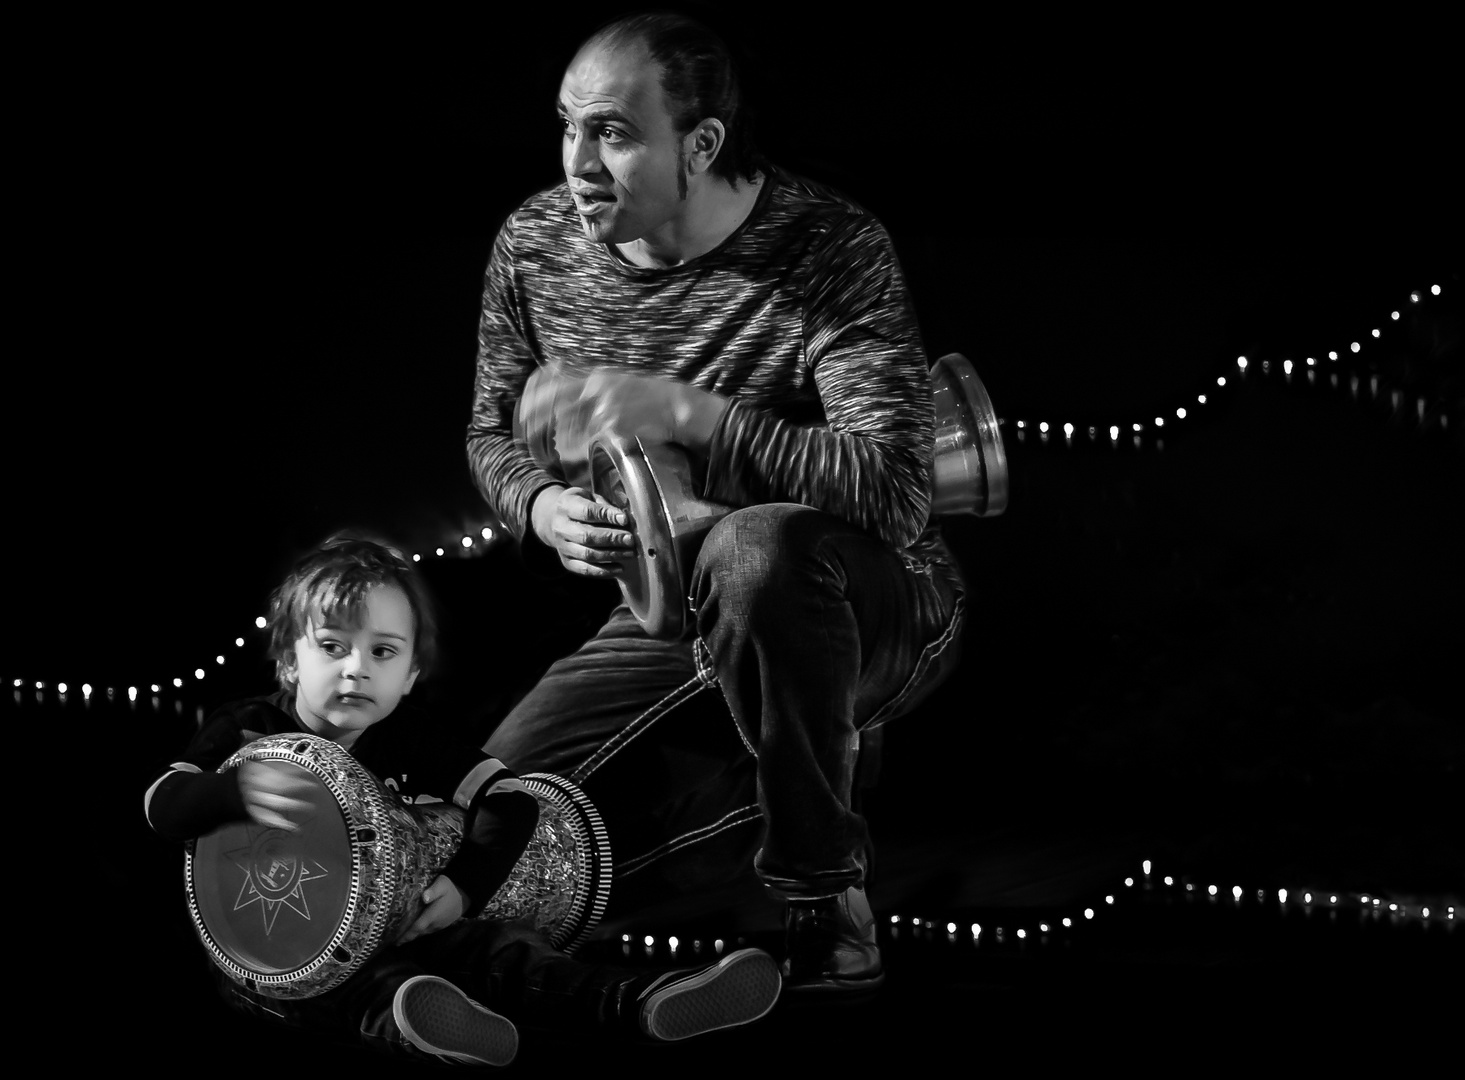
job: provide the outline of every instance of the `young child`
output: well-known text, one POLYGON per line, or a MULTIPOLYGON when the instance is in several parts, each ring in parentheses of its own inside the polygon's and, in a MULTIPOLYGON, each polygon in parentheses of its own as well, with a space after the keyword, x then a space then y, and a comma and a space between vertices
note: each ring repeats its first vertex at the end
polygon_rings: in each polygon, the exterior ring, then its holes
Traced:
POLYGON ((248 760, 223 772, 215 771, 240 748, 267 734, 309 732, 339 744, 405 801, 452 801, 465 810, 465 833, 461 848, 423 892, 424 909, 396 942, 387 944, 343 984, 311 998, 283 1000, 260 995, 213 969, 226 1000, 246 1012, 295 1026, 349 1034, 378 1049, 458 1063, 508 1065, 518 1048, 515 1024, 481 1002, 543 1027, 590 1025, 664 1042, 750 1022, 771 1010, 781 988, 776 962, 761 950, 743 949, 703 968, 662 973, 580 964, 523 924, 474 919, 505 881, 535 830, 539 803, 507 768, 475 747, 450 745, 404 699, 434 659, 435 631, 431 605, 412 564, 389 547, 372 540, 336 536, 299 561, 272 597, 269 618, 270 649, 282 690, 220 708, 199 731, 181 760, 168 767, 146 792, 144 813, 157 833, 178 840, 197 838, 228 822, 247 821, 289 831, 310 808, 308 778, 272 762, 248 760))

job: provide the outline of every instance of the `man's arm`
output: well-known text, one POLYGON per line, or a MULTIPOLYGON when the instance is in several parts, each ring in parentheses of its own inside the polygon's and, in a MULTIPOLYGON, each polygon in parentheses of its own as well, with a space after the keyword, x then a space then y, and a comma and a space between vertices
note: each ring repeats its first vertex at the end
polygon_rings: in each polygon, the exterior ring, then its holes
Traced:
POLYGON ((929 515, 934 421, 927 358, 905 282, 887 233, 873 217, 852 217, 829 235, 812 261, 803 313, 806 348, 828 427, 796 425, 735 400, 724 412, 714 434, 708 461, 707 498, 737 506, 788 500, 819 508, 878 535, 899 549, 911 545, 925 528, 929 515))

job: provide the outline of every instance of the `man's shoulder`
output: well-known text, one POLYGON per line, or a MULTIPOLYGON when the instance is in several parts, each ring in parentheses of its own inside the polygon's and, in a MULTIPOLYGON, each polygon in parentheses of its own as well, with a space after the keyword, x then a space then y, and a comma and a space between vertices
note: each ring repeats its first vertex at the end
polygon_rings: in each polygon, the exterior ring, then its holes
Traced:
POLYGON ((505 223, 506 227, 516 232, 535 229, 575 227, 573 203, 568 193, 567 183, 562 182, 537 192, 524 199, 517 208, 508 215, 505 223))
POLYGON ((766 217, 768 225, 784 230, 794 229, 808 236, 849 235, 861 232, 883 237, 885 230, 878 218, 864 206, 831 184, 776 168, 771 171, 772 186, 766 217))

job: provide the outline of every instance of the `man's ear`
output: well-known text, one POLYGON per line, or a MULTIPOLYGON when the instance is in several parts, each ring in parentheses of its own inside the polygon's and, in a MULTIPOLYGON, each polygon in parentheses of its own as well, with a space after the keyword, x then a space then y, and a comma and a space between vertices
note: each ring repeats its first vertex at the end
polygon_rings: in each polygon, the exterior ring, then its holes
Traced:
POLYGON ((726 140, 726 133, 723 124, 715 118, 708 118, 699 123, 686 137, 688 150, 687 163, 689 171, 694 175, 706 172, 715 160, 726 140))

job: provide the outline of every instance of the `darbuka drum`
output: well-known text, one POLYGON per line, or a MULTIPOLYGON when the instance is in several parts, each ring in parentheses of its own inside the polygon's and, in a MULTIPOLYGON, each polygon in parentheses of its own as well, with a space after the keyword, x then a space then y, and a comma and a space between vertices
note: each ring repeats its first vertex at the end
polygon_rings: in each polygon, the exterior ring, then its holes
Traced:
MULTIPOLYGON (((542 368, 531 375, 514 417, 514 435, 542 469, 574 486, 586 488, 629 513, 636 536, 636 557, 618 583, 628 606, 650 637, 677 638, 687 629, 690 613, 687 595, 692 567, 705 534, 734 508, 702 499, 685 454, 674 446, 652 444, 606 432, 587 432, 578 419, 589 412, 578 405, 585 378, 542 368)), ((930 369, 935 416, 931 516, 963 513, 987 518, 1004 512, 1008 499, 1008 468, 998 419, 987 392, 969 361, 955 352, 941 357, 930 369)))
MULTIPOLYGON (((450 804, 407 806, 339 745, 311 734, 268 735, 246 746, 221 766, 220 772, 247 760, 276 762, 311 779, 313 812, 295 832, 235 822, 190 843, 185 868, 188 901, 195 928, 215 964, 247 988, 275 998, 304 998, 323 993, 345 981, 416 918, 422 909, 421 893, 457 851, 464 832, 464 811, 450 804)), ((609 895, 612 866, 608 839, 596 809, 577 787, 561 777, 540 773, 520 778, 540 803, 540 822, 523 856, 479 917, 509 919, 526 917, 559 948, 571 951, 583 942, 599 922, 609 895)))

